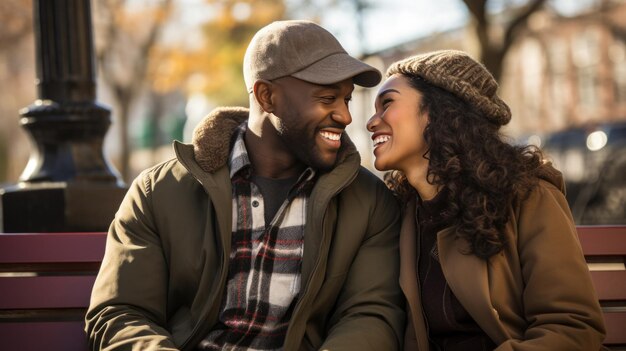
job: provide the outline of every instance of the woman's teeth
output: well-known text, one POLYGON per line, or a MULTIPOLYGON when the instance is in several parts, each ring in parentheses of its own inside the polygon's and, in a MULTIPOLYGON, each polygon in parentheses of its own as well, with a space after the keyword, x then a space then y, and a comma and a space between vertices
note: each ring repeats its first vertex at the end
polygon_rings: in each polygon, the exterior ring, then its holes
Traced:
POLYGON ((374 144, 374 148, 375 147, 381 144, 390 140, 391 138, 390 136, 386 135, 382 135, 377 137, 373 140, 374 144))

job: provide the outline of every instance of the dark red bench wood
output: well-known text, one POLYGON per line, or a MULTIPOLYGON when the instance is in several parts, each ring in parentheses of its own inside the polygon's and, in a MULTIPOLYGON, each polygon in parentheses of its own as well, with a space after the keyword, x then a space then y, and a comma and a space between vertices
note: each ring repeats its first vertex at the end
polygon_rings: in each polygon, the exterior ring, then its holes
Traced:
MULTIPOLYGON (((104 252, 106 233, 58 233, 0 234, 0 348, 10 350, 86 350, 83 318, 88 304, 92 286, 104 252)), ((626 350, 626 225, 620 226, 577 226, 578 234, 602 308, 607 330, 605 345, 615 350, 626 350)))
POLYGON ((605 345, 612 349, 619 350, 626 350, 626 225, 622 226, 578 226, 577 230, 582 248, 590 269, 593 282, 602 308, 607 330, 605 345))
POLYGON ((106 233, 21 233, 17 234, 1 233, 0 241, 0 349, 13 350, 54 350, 83 351, 87 349, 86 338, 84 331, 84 315, 88 306, 91 290, 104 253, 106 233))

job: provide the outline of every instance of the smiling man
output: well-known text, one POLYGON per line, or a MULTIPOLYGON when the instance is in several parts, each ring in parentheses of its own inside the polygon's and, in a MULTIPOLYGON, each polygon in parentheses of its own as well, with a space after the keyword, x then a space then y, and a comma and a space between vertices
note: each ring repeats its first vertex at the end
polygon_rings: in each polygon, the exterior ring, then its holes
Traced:
POLYGON ((336 39, 323 28, 309 21, 279 21, 262 28, 251 41, 244 59, 244 76, 251 108, 218 108, 196 127, 192 145, 175 144, 177 158, 144 171, 132 185, 110 229, 105 257, 93 291, 86 327, 92 349, 225 350, 398 350, 404 327, 403 301, 398 284, 398 245, 399 211, 395 200, 379 179, 360 166, 360 156, 344 130, 352 120, 348 106, 355 84, 372 88, 382 79, 378 70, 348 55, 336 39))

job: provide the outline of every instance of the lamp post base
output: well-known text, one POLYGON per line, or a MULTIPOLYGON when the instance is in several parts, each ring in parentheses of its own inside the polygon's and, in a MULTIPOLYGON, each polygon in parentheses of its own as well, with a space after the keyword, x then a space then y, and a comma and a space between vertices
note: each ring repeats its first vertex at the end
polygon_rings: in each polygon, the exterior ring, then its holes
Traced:
POLYGON ((12 233, 21 232, 74 232, 107 231, 112 220, 127 189, 114 183, 95 184, 90 182, 45 182, 29 183, 24 182, 0 189, 0 232, 12 233))

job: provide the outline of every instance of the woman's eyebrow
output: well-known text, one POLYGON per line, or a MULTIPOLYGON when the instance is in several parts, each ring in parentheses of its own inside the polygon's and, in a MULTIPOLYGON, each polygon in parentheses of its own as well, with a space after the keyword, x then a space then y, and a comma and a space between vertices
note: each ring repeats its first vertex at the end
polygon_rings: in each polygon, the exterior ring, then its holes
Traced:
POLYGON ((383 91, 378 94, 377 99, 379 99, 383 96, 389 93, 395 92, 396 93, 400 94, 400 92, 398 90, 391 88, 383 91))

